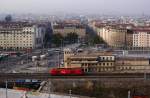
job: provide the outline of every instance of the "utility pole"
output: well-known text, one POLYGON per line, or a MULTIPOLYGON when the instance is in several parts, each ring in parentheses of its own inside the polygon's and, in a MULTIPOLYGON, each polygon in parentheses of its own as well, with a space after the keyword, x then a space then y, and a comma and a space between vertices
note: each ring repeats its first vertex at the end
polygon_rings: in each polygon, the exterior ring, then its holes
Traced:
POLYGON ((50 80, 48 81, 49 85, 49 94, 48 98, 51 98, 51 84, 50 80))
POLYGON ((27 65, 29 62, 29 53, 28 52, 29 52, 27 48, 26 52, 27 51, 27 65))
POLYGON ((6 98, 8 98, 7 90, 7 86, 8 82, 7 79, 5 83, 6 87, 6 98))
POLYGON ((64 42, 65 41, 61 40, 61 49, 60 54, 62 54, 63 60, 64 63, 64 55, 63 51, 64 47, 64 42))
POLYGON ((145 70, 144 75, 144 80, 148 79, 147 78, 147 75, 145 74, 147 74, 145 70))
POLYGON ((131 93, 129 89, 128 94, 128 98, 131 98, 131 93))
POLYGON ((45 51, 44 44, 44 40, 42 43, 42 54, 44 54, 44 49, 45 51))
POLYGON ((61 38, 61 50, 62 52, 63 44, 63 40, 61 38))
POLYGON ((72 90, 69 90, 69 94, 70 98, 72 97, 72 90))
POLYGON ((60 53, 58 51, 58 68, 60 68, 60 53))

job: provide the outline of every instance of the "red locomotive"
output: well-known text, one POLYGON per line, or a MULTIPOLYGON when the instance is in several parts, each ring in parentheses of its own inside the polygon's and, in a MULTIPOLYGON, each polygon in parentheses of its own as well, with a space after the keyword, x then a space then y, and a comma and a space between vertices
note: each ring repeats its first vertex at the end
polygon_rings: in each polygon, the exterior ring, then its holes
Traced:
POLYGON ((82 69, 80 68, 54 68, 50 70, 50 74, 53 76, 58 75, 83 75, 84 73, 82 69))

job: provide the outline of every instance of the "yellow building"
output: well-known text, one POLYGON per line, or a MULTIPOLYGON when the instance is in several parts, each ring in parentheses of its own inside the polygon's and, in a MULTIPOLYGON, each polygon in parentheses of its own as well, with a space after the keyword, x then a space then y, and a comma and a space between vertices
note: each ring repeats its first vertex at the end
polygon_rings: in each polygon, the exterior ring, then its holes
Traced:
POLYGON ((127 31, 127 29, 115 27, 109 26, 104 26, 106 27, 101 27, 99 30, 98 34, 96 35, 99 35, 102 39, 103 37, 103 39, 109 46, 114 47, 118 47, 116 48, 123 47, 124 47, 126 42, 126 36, 125 38, 127 31))
POLYGON ((131 47, 133 46, 133 31, 130 29, 134 26, 130 24, 116 24, 100 23, 95 24, 97 23, 93 24, 95 23, 91 24, 88 25, 91 25, 89 26, 93 28, 97 35, 101 37, 110 47, 116 48, 131 47))
POLYGON ((80 38, 84 38, 86 34, 86 31, 85 26, 84 26, 80 24, 75 24, 77 25, 73 24, 54 24, 53 27, 53 34, 62 34, 60 35, 65 36, 69 33, 76 33, 79 37, 80 38))
POLYGON ((64 52, 64 62, 65 68, 81 68, 85 71, 83 72, 142 72, 150 70, 150 58, 146 57, 128 56, 129 55, 125 56, 113 55, 112 52, 105 51, 107 52, 101 51, 87 51, 79 53, 76 52, 70 49, 65 49, 64 52))
POLYGON ((72 50, 65 50, 64 53, 64 63, 66 68, 83 68, 84 72, 110 72, 114 71, 115 56, 113 55, 111 54, 113 53, 97 52, 87 52, 87 51, 83 53, 77 53, 77 54, 70 51, 72 50))
POLYGON ((150 59, 145 57, 118 57, 120 58, 116 58, 115 67, 116 65, 116 71, 134 71, 145 70, 149 70, 150 68, 150 59))

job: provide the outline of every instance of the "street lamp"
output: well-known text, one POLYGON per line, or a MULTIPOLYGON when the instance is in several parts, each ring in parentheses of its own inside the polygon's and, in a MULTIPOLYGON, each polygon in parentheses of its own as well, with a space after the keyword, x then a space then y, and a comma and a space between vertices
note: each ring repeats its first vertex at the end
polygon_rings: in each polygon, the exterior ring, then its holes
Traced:
POLYGON ((57 65, 58 63, 58 68, 60 68, 60 53, 58 52, 57 51, 58 55, 58 62, 57 65))
POLYGON ((6 98, 8 98, 7 89, 7 83, 8 83, 7 79, 5 83, 6 87, 6 98))
POLYGON ((48 98, 51 98, 51 84, 50 79, 48 83, 49 83, 49 94, 48 98))

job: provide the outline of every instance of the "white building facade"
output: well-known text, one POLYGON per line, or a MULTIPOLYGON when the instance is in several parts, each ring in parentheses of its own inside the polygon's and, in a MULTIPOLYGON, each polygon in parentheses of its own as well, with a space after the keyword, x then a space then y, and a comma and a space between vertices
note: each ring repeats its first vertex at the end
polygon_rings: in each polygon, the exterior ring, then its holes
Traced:
POLYGON ((3 49, 18 49, 16 50, 21 49, 19 50, 28 49, 32 49, 40 47, 44 46, 43 45, 43 41, 45 34, 45 28, 41 26, 39 26, 35 24, 19 23, 9 23, 4 24, 0 24, 0 48, 3 49))
POLYGON ((139 31, 134 31, 133 36, 133 47, 144 47, 142 48, 150 47, 150 30, 142 30, 144 31, 141 30, 139 31))

